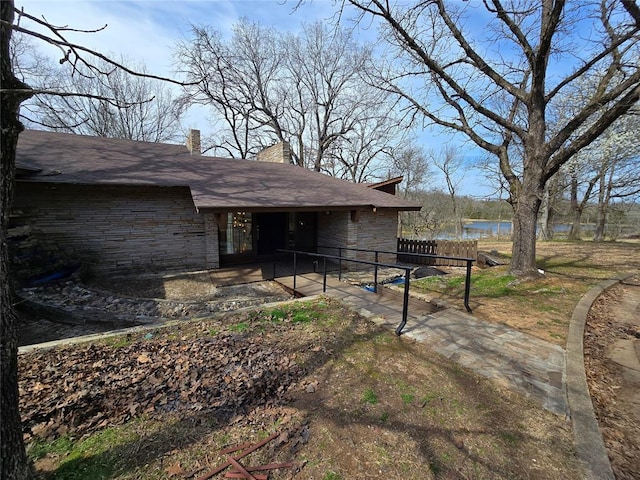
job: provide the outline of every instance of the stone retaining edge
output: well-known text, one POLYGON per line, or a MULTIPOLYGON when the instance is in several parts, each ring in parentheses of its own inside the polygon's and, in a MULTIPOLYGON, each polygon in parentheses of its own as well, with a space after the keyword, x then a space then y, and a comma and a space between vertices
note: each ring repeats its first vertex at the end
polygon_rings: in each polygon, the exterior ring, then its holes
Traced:
POLYGON ((243 307, 233 310, 221 312, 216 312, 209 316, 184 319, 167 320, 153 324, 140 325, 93 334, 76 337, 55 340, 38 344, 28 345, 22 346, 18 348, 18 354, 25 354, 33 351, 51 349, 59 346, 81 344, 96 341, 127 334, 136 334, 145 332, 149 332, 174 326, 181 325, 193 322, 220 318, 228 315, 256 309, 257 308, 274 308, 281 305, 297 302, 311 301, 321 297, 321 295, 315 295, 306 297, 286 300, 243 307))
POLYGON ((584 363, 584 349, 583 340, 587 317, 592 305, 600 295, 613 286, 633 276, 633 274, 623 274, 602 282, 591 289, 583 296, 574 310, 570 323, 566 351, 566 373, 568 402, 574 433, 574 441, 578 458, 583 464, 585 468, 585 478, 591 480, 616 480, 608 456, 595 414, 588 387, 584 363))

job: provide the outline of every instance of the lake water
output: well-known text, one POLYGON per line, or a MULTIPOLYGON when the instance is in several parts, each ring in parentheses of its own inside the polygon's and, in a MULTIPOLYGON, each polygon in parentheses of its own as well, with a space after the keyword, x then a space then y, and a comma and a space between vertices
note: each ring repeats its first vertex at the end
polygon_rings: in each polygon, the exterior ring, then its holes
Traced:
MULTIPOLYGON (((512 225, 511 221, 470 221, 463 226, 462 240, 473 240, 488 237, 509 237, 511 233, 512 225)), ((438 239, 455 239, 456 237, 454 228, 440 233, 435 237, 438 239)), ((570 228, 570 224, 558 224, 553 227, 555 233, 562 234, 566 234, 570 228)), ((583 233, 593 229, 593 225, 582 225, 583 233)))

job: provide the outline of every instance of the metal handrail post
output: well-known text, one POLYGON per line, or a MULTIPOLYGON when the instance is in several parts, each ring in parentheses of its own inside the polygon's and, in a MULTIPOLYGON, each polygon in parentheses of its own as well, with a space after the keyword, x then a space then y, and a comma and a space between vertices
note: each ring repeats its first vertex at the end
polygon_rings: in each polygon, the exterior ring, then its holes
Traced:
POLYGON ((395 331, 396 335, 401 335, 403 329, 407 322, 408 311, 409 291, 409 284, 410 268, 405 268, 405 280, 404 291, 403 308, 402 321, 398 326, 395 331))
POLYGON ((378 251, 375 251, 375 260, 376 264, 374 266, 374 293, 377 293, 378 275, 378 264, 377 266, 378 260, 378 251))
POLYGON ((469 314, 473 311, 469 305, 470 290, 471 282, 471 274, 472 260, 467 260, 466 265, 465 291, 464 296, 464 304, 466 309, 469 314))
POLYGON ((293 267, 293 293, 294 297, 296 293, 296 283, 297 263, 297 253, 294 252, 293 267))
POLYGON ((327 259, 325 256, 323 259, 323 293, 326 293, 326 289, 327 271, 327 259))
POLYGON ((341 281, 342 265, 342 247, 338 247, 339 259, 339 281, 341 281))

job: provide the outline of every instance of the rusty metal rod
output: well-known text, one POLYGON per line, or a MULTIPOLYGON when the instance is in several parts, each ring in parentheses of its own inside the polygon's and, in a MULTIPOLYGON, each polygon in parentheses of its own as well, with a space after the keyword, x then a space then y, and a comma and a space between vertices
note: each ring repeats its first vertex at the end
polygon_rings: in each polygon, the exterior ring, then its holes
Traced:
POLYGON ((227 459, 237 470, 243 474, 243 478, 251 480, 258 480, 252 474, 245 470, 245 468, 234 458, 230 456, 227 459))
MULTIPOLYGON (((256 444, 255 444, 246 450, 242 451, 240 455, 236 455, 235 458, 240 459, 244 457, 268 443, 275 438, 281 434, 279 432, 275 432, 267 438, 256 444)), ((207 480, 229 467, 232 464, 227 460, 226 462, 210 472, 198 478, 197 480, 207 480)))

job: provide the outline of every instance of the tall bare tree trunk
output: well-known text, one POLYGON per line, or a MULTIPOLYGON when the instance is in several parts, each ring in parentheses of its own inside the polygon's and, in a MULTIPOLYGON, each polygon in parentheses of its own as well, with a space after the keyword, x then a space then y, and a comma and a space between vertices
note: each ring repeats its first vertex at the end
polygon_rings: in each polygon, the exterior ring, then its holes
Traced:
POLYGON ((512 237, 513 241, 512 250, 512 255, 511 272, 518 276, 524 277, 537 275, 537 268, 535 260, 536 256, 536 238, 537 216, 541 202, 539 197, 532 195, 521 195, 513 206, 513 228, 512 237))
POLYGON ((581 220, 583 211, 580 203, 578 200, 578 182, 576 177, 572 177, 571 179, 570 198, 571 210, 573 214, 572 222, 568 236, 568 240, 581 240, 581 220))
POLYGON ((15 78, 10 61, 9 46, 14 15, 14 1, 0 1, 0 18, 3 22, 0 26, 0 86, 3 91, 0 95, 0 140, 2 157, 0 167, 0 338, 1 345, 0 370, 1 383, 0 400, 0 442, 1 446, 0 479, 24 480, 32 476, 24 445, 19 407, 19 398, 17 368, 17 344, 15 312, 13 308, 9 269, 9 259, 7 243, 7 229, 12 202, 15 173, 15 153, 19 131, 23 128, 18 119, 19 104, 29 95, 8 91, 12 89, 24 89, 28 88, 15 78))
POLYGON ((516 182, 511 183, 510 201, 513 207, 512 256, 510 271, 516 276, 525 278, 539 276, 536 260, 536 236, 538 216, 544 192, 544 183, 542 167, 543 162, 535 156, 537 151, 541 151, 544 144, 543 130, 544 120, 540 112, 532 112, 530 123, 531 137, 537 137, 538 146, 533 138, 529 141, 533 147, 524 153, 530 157, 527 161, 529 167, 523 174, 522 183, 516 182))

